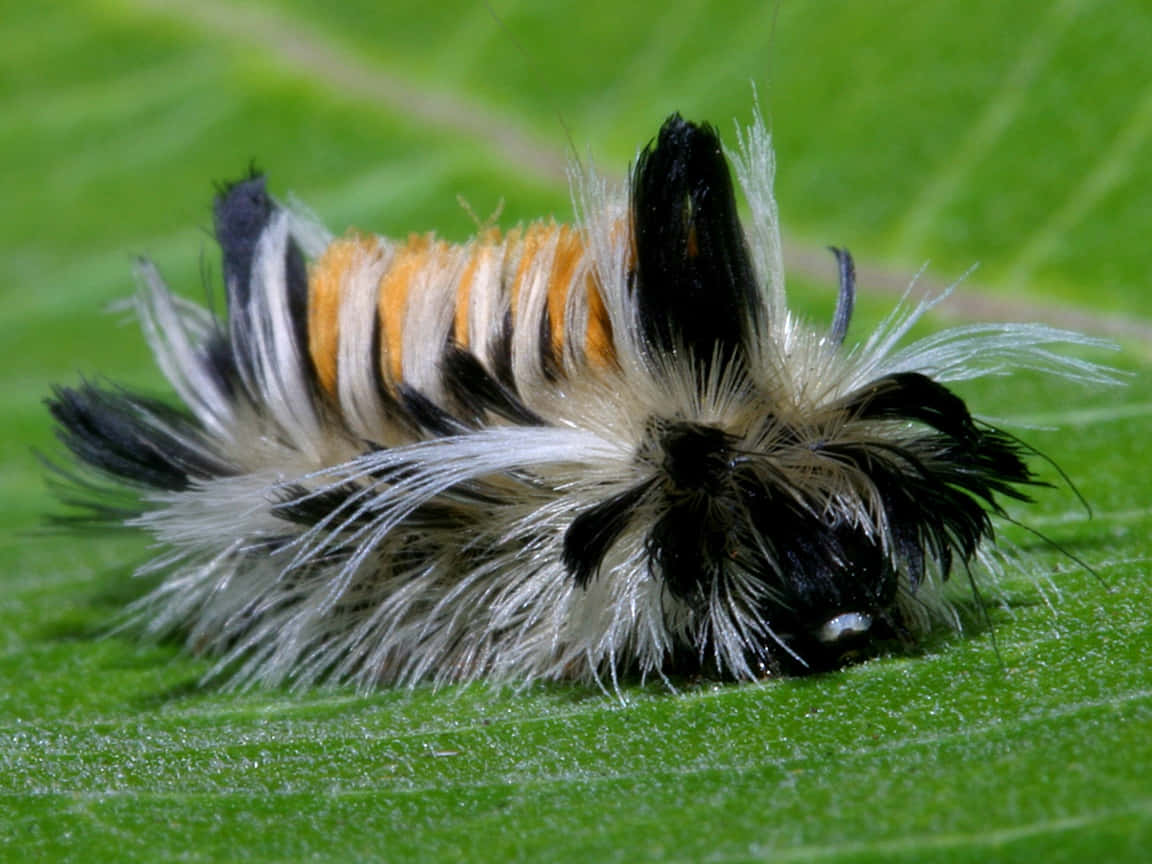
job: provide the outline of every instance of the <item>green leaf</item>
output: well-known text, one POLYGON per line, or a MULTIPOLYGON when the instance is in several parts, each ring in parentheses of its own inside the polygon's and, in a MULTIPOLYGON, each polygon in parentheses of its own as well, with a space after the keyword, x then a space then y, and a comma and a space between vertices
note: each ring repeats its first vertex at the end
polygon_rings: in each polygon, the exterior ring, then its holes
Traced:
POLYGON ((608 3, 464 3, 171 0, 5 3, 0 30, 1 362, 0 510, 10 531, 0 542, 0 857, 15 860, 397 860, 1144 861, 1152 839, 1151 508, 1146 439, 1152 408, 1152 326, 1145 300, 1152 271, 1147 203, 1152 192, 1152 12, 1141 3, 1038 2, 608 3), (1018 432, 1060 463, 1094 508, 1090 520, 1062 483, 1011 513, 1053 542, 1006 524, 1001 531, 1027 564, 1003 583, 984 627, 826 676, 743 685, 626 686, 618 698, 574 687, 389 691, 228 692, 201 679, 211 663, 112 629, 120 611, 147 588, 129 574, 149 551, 143 538, 52 535, 37 528, 54 506, 32 450, 55 451, 42 400, 52 385, 95 374, 164 392, 137 330, 100 311, 132 290, 132 257, 146 252, 187 295, 199 297, 216 261, 207 230, 213 182, 237 177, 255 160, 281 196, 293 191, 337 231, 350 224, 395 235, 431 229, 460 240, 475 228, 459 194, 481 221, 503 203, 502 225, 547 214, 571 218, 564 169, 570 147, 617 177, 670 111, 713 122, 731 141, 729 119, 750 120, 753 80, 774 131, 794 302, 811 315, 827 315, 835 293, 829 243, 849 246, 860 260, 864 334, 926 258, 935 284, 983 263, 943 311, 953 319, 1033 317, 1119 338, 1117 365, 1134 373, 1127 388, 1091 389, 1025 374, 965 388, 977 410, 1018 432))

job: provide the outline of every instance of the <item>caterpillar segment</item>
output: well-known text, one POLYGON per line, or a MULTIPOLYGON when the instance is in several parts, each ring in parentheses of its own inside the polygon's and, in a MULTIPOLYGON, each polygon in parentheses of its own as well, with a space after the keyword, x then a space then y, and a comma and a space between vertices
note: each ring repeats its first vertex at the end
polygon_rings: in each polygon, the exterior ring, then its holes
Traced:
POLYGON ((579 373, 583 367, 606 369, 614 363, 611 327, 590 261, 578 231, 571 226, 541 222, 503 234, 492 228, 465 245, 453 245, 429 235, 413 235, 401 243, 357 232, 332 242, 309 269, 308 350, 325 397, 341 405, 341 377, 354 378, 365 365, 375 365, 383 386, 395 396, 405 384, 429 394, 442 391, 437 382, 440 353, 450 345, 473 354, 493 377, 506 376, 513 363, 507 351, 539 356, 539 363, 521 363, 533 385, 543 376, 579 373), (364 319, 370 297, 376 305, 377 356, 350 355, 344 345, 364 345, 363 334, 356 334, 357 319, 364 319), (508 342, 507 332, 526 334, 508 342))

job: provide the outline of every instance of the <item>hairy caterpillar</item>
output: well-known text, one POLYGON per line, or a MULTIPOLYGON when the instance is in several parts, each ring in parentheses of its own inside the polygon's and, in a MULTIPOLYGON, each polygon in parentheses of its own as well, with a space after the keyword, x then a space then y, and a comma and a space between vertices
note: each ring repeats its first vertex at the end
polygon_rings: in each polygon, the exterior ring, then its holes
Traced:
POLYGON ((90 515, 151 531, 165 550, 143 570, 163 574, 163 582, 134 611, 151 633, 186 632, 190 648, 214 653, 240 684, 349 680, 363 687, 390 682, 612 678, 703 670, 743 679, 835 665, 879 639, 913 636, 955 615, 940 591, 953 569, 999 570, 991 517, 1035 482, 1019 440, 975 419, 946 383, 1026 366, 1089 381, 1108 380, 1108 369, 1052 351, 1094 340, 1037 324, 970 325, 898 345, 932 301, 900 305, 867 340, 845 348, 855 293, 852 257, 836 248, 841 290, 830 328, 813 328, 787 310, 768 135, 758 117, 726 155, 715 131, 672 115, 635 163, 626 189, 576 172, 577 226, 541 222, 451 245, 430 234, 397 241, 355 232, 338 239, 268 196, 263 179, 253 175, 220 191, 214 212, 229 307, 226 321, 172 295, 148 262, 136 302, 144 332, 182 408, 95 383, 56 390, 49 403, 61 439, 84 466, 129 499, 90 498, 90 515), (750 215, 741 225, 729 159, 750 215))

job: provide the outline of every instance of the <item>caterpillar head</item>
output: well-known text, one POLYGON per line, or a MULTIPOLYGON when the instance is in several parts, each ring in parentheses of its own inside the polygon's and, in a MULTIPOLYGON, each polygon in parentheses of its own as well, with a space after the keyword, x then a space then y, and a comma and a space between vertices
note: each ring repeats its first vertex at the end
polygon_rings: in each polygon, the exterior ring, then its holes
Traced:
POLYGON ((581 585, 596 577, 603 557, 619 536, 638 520, 646 526, 644 545, 651 577, 662 584, 668 616, 677 620, 683 658, 716 659, 723 671, 821 668, 838 663, 876 639, 901 634, 913 628, 926 582, 934 592, 956 565, 967 567, 992 531, 991 514, 1000 510, 996 494, 1024 499, 1018 486, 1034 482, 1013 438, 974 422, 961 399, 923 375, 908 373, 887 377, 806 417, 785 419, 768 412, 741 433, 708 423, 664 419, 651 422, 649 437, 638 456, 650 473, 644 481, 579 515, 568 530, 565 545, 567 566, 581 585))
POLYGON ((830 332, 813 335, 794 320, 774 321, 739 219, 726 162, 714 131, 672 117, 640 158, 632 179, 634 265, 629 276, 642 336, 641 352, 657 388, 673 377, 706 396, 648 418, 635 458, 641 480, 577 516, 565 535, 565 562, 577 584, 589 586, 613 545, 640 525, 649 576, 660 584, 667 629, 678 639, 677 654, 740 676, 778 668, 809 669, 835 664, 875 639, 912 630, 921 605, 957 565, 967 567, 992 531, 990 514, 1000 512, 997 494, 1025 499, 1019 487, 1033 482, 1016 439, 974 420, 962 399, 921 371, 894 371, 848 387, 856 371, 841 348, 854 302, 854 270, 849 253, 834 248, 840 267, 840 297, 830 332))

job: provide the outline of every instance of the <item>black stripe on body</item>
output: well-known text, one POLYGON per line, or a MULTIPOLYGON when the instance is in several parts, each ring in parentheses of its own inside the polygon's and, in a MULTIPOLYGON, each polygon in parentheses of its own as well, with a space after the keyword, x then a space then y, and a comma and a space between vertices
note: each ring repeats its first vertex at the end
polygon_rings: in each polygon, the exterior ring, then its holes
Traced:
POLYGON ((196 421, 187 413, 155 400, 120 390, 105 389, 86 383, 77 388, 56 388, 47 405, 58 425, 57 438, 85 465, 137 487, 166 491, 186 490, 191 481, 234 473, 223 461, 211 455, 196 421))
POLYGON ((519 425, 544 425, 544 421, 524 404, 517 393, 490 374, 472 353, 453 345, 448 348, 441 362, 441 370, 444 387, 458 406, 462 415, 472 424, 479 426, 485 423, 490 412, 519 425))

